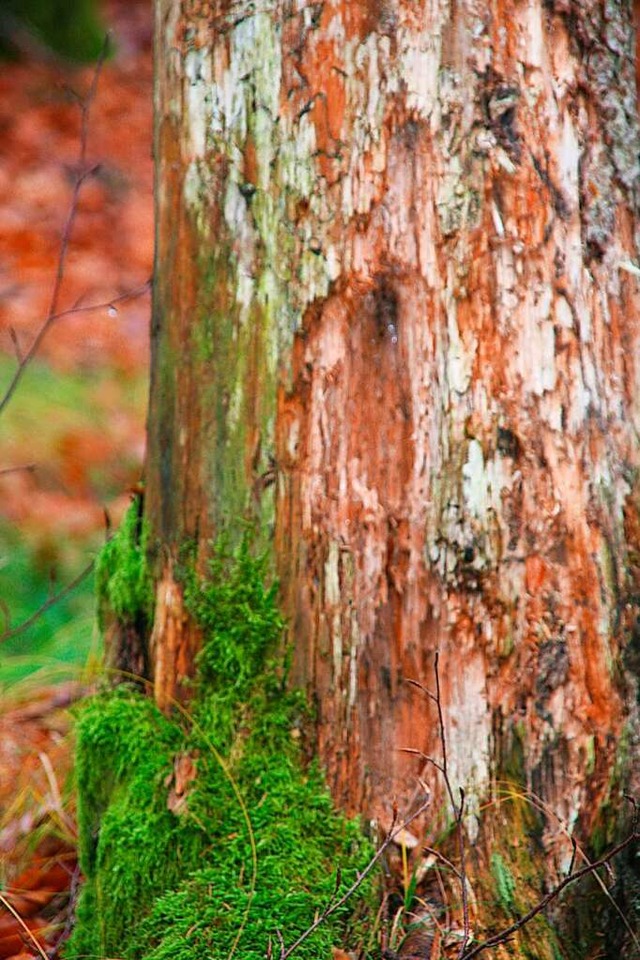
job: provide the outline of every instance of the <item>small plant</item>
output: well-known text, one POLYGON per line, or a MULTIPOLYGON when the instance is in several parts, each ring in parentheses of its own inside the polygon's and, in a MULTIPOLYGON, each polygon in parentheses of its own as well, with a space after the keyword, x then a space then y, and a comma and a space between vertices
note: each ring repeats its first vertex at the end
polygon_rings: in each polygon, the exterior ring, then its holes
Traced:
POLYGON ((515 879, 504 859, 499 852, 494 852, 491 857, 491 869, 494 880, 496 895, 499 903, 503 910, 508 913, 512 913, 516 907, 515 894, 516 894, 517 884, 515 879))

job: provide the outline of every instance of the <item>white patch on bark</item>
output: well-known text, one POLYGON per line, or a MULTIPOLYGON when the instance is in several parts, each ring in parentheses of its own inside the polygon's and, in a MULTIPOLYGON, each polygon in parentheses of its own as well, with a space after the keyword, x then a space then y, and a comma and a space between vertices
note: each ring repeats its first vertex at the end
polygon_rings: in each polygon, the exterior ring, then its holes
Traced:
POLYGON ((475 842, 477 831, 477 819, 474 814, 478 809, 479 801, 485 794, 490 772, 489 760, 490 756, 491 716, 488 708, 484 661, 481 655, 466 659, 464 672, 455 671, 450 682, 450 699, 446 706, 446 730, 449 777, 454 794, 457 798, 459 788, 463 787, 466 794, 466 807, 470 815, 466 823, 471 843, 475 842))
POLYGON ((489 484, 488 477, 485 467, 484 457, 481 444, 473 438, 469 443, 467 454, 467 459, 462 469, 463 483, 463 492, 466 505, 472 516, 484 519, 487 513, 489 493, 489 484))
POLYGON ((565 113, 563 119, 561 135, 557 159, 558 165, 559 185, 568 198, 575 203, 579 200, 578 192, 579 178, 579 166, 581 155, 581 150, 576 131, 573 123, 569 114, 565 113))
POLYGON ((518 344, 517 372, 521 378, 525 390, 539 396, 555 388, 556 380, 555 349, 555 334, 551 311, 552 292, 550 286, 544 285, 538 288, 527 287, 521 310, 522 319, 518 344))
POLYGON ((446 304, 447 326, 449 341, 446 358, 449 389, 455 394, 462 395, 468 390, 471 380, 477 344, 473 337, 468 346, 462 340, 457 321, 457 304, 449 289, 446 294, 447 300, 446 304))
POLYGON ((328 554, 325 562, 324 573, 324 579, 325 607, 328 614, 333 655, 333 669, 336 680, 341 678, 343 649, 342 638, 340 610, 341 599, 339 570, 340 552, 339 544, 332 539, 329 543, 328 554))
POLYGON ((429 18, 429 27, 420 33, 402 28, 398 31, 397 40, 399 50, 400 76, 406 88, 408 108, 417 112, 424 118, 428 119, 436 107, 438 91, 438 75, 441 59, 441 35, 433 29, 435 18, 429 18))

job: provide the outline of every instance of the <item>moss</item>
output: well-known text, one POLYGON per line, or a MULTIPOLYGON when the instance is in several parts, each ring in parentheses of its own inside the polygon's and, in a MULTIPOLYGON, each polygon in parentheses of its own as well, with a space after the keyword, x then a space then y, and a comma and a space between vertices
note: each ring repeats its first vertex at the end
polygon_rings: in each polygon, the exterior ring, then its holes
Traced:
POLYGON ((515 906, 515 896, 517 884, 509 867, 500 853, 494 852, 491 857, 491 868, 495 883, 496 893, 500 904, 505 911, 512 912, 515 906))
MULTIPOLYGON (((480 823, 480 835, 477 847, 477 858, 470 858, 471 881, 478 904, 482 939, 505 928, 534 905, 546 891, 548 883, 547 861, 543 844, 545 820, 540 802, 527 788, 527 746, 525 729, 521 723, 505 723, 502 729, 496 731, 496 776, 493 801, 485 807, 480 823)), ((504 955, 535 960, 573 960, 574 955, 559 936, 550 916, 540 914, 516 936, 511 944, 504 947, 504 955)))
MULTIPOLYGON (((486 810, 482 822, 484 837, 481 846, 488 851, 489 863, 476 864, 474 888, 479 904, 484 937, 503 929, 524 913, 539 900, 545 890, 546 878, 546 865, 541 840, 543 821, 534 801, 530 798, 525 789, 511 782, 500 781, 498 785, 497 807, 486 810)), ((569 960, 573 955, 565 951, 549 918, 540 914, 519 933, 505 955, 532 960, 569 960)), ((516 767, 520 760, 517 756, 512 762, 516 767)))
MULTIPOLYGON (((546 806, 526 786, 526 741, 523 728, 516 724, 502 730, 496 741, 497 772, 494 801, 485 808, 481 822, 481 837, 477 847, 477 857, 470 857, 470 870, 483 936, 498 932, 533 906, 550 887, 551 873, 543 844, 546 806)), ((636 948, 630 928, 637 932, 640 915, 640 880, 632 846, 613 862, 614 886, 607 892, 596 876, 586 878, 569 887, 545 912, 519 933, 505 955, 534 960, 581 960, 586 956, 619 957, 636 948)), ((591 861, 597 859, 628 833, 629 825, 622 798, 625 787, 622 772, 629 769, 629 732, 621 738, 616 764, 605 801, 601 806, 588 839, 578 842, 591 861)), ((551 821, 552 830, 558 830, 558 822, 551 821)), ((583 866, 579 857, 575 866, 583 866)))
MULTIPOLYGON (((283 626, 273 589, 263 587, 265 560, 255 559, 245 541, 230 560, 222 549, 216 553, 207 582, 201 583, 188 573, 184 596, 205 632, 195 698, 189 710, 166 719, 144 695, 126 686, 93 697, 78 716, 78 774, 81 863, 86 879, 79 904, 77 925, 66 951, 67 958, 85 955, 184 960, 237 956, 247 960, 263 960, 270 939, 276 949, 279 930, 288 945, 306 928, 335 892, 337 868, 341 870, 340 890, 352 881, 371 853, 356 824, 335 812, 318 767, 303 765, 299 733, 306 711, 299 693, 287 691, 285 657, 279 649, 283 626), (178 784, 178 758, 187 758, 188 782, 178 784)), ((299 958, 329 956, 331 946, 344 940, 355 909, 361 909, 369 894, 364 890, 296 951, 299 958)))
POLYGON ((147 566, 147 530, 141 514, 141 500, 137 497, 132 503, 116 533, 105 545, 96 560, 96 585, 100 615, 108 608, 121 622, 151 621, 153 610, 153 582, 147 566))

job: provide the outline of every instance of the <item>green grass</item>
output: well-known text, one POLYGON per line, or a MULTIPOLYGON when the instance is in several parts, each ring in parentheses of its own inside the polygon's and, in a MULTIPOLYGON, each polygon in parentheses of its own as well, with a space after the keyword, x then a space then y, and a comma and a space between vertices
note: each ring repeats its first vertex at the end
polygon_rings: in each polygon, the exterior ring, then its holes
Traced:
MULTIPOLYGON (((63 487, 59 467, 67 453, 65 447, 74 437, 89 438, 93 436, 98 444, 106 437, 114 437, 124 421, 142 424, 147 397, 148 377, 119 374, 108 368, 60 373, 42 361, 35 361, 27 368, 17 392, 3 413, 0 422, 0 436, 2 444, 2 468, 28 462, 36 464, 38 482, 42 485, 63 487), (114 424, 114 412, 118 415, 114 424)), ((125 452, 114 455, 102 455, 90 473, 90 493, 97 501, 104 502, 122 493, 133 474, 139 474, 139 465, 134 454, 125 452)), ((0 354, 0 396, 4 392, 15 370, 15 359, 0 354)))
MULTIPOLYGON (((29 676, 34 680, 39 674, 43 683, 73 677, 86 662, 92 650, 96 651, 97 639, 94 627, 95 605, 92 576, 90 574, 79 587, 37 619, 25 632, 0 644, 0 694, 29 676)), ((65 570, 60 571, 60 582, 52 586, 47 570, 40 565, 37 557, 15 530, 5 525, 0 525, 0 596, 3 606, 3 620, 1 632, 26 620, 49 599, 52 591, 57 591, 74 574, 65 570)))
MULTIPOLYGON (((118 417, 116 426, 125 430, 124 446, 142 418, 147 393, 147 375, 131 377, 106 369, 58 373, 42 360, 29 365, 17 392, 0 418, 1 468, 27 463, 36 463, 35 476, 19 494, 10 486, 15 477, 0 478, 0 496, 5 495, 12 509, 28 500, 30 491, 54 494, 50 516, 43 515, 43 500, 38 501, 39 518, 31 518, 27 510, 20 526, 0 517, 0 633, 26 620, 85 567, 103 539, 102 530, 90 531, 82 519, 83 532, 67 536, 65 530, 74 528, 75 509, 86 510, 86 503, 105 504, 120 494, 141 470, 133 453, 113 455, 118 441, 104 447, 104 438, 114 436, 114 409, 118 417), (88 463, 79 489, 68 489, 64 465, 74 463, 74 439, 80 438, 85 456, 92 458, 91 439, 96 437, 95 463, 88 463), (50 580, 52 568, 56 571, 55 584, 50 580)), ((30 676, 47 683, 76 674, 97 646, 93 576, 88 576, 73 592, 52 607, 21 635, 0 644, 0 692, 30 676)), ((4 392, 15 369, 15 358, 0 354, 0 395, 4 392)))

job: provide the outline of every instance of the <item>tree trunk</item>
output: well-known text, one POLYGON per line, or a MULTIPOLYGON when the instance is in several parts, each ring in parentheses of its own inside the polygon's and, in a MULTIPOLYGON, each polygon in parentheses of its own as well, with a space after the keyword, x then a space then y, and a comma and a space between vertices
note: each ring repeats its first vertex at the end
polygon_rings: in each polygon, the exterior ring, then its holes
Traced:
POLYGON ((432 686, 434 654, 439 649, 451 781, 467 790, 470 832, 479 803, 514 753, 522 752, 524 782, 567 823, 589 827, 610 789, 625 728, 633 730, 638 659, 639 419, 638 137, 632 5, 604 0, 450 0, 331 0, 310 4, 280 0, 263 3, 156 0, 157 250, 146 507, 158 583, 151 667, 160 705, 182 696, 198 645, 198 631, 184 611, 176 566, 185 543, 194 545, 201 566, 218 531, 253 516, 272 552, 295 650, 293 677, 316 703, 318 745, 336 799, 347 808, 389 818, 392 799, 409 800, 422 766, 403 747, 440 755, 435 707, 407 678, 432 686))

